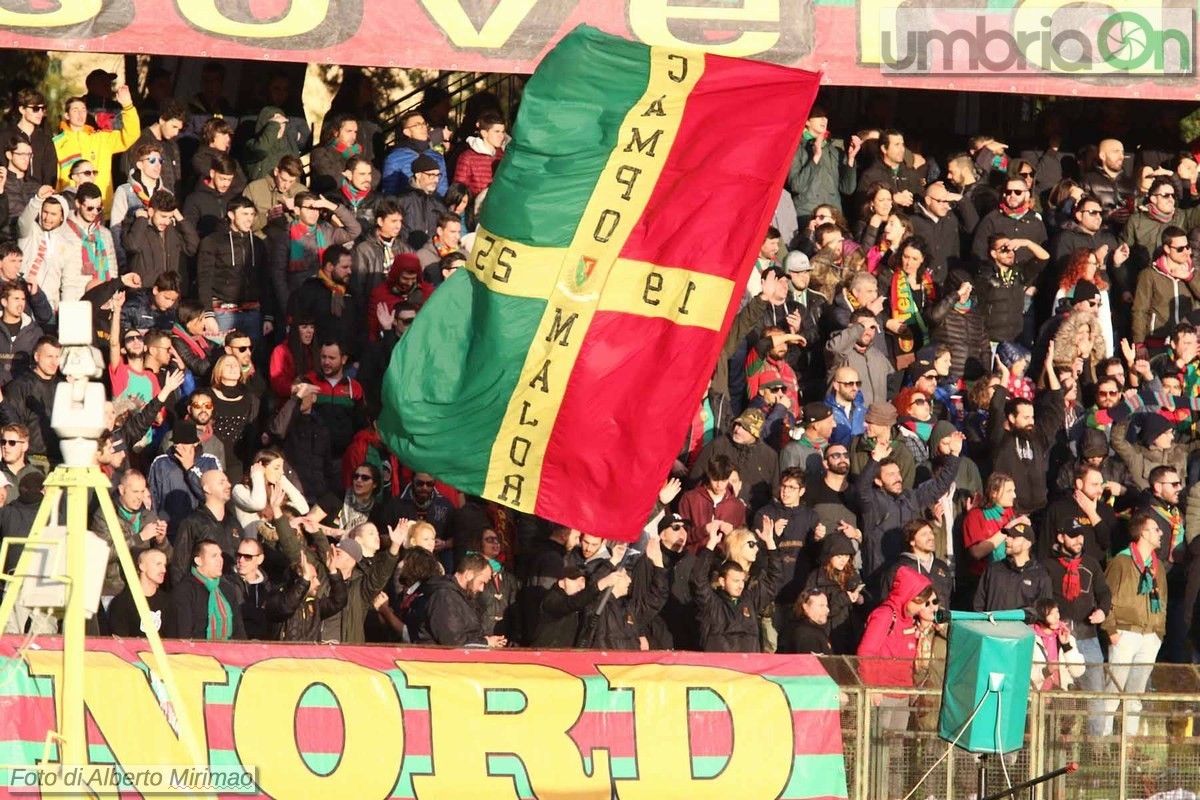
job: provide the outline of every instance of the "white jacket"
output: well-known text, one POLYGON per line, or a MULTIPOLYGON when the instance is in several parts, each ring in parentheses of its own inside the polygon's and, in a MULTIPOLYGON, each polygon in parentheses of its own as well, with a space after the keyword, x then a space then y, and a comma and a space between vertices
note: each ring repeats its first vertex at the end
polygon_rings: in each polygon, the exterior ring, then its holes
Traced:
MULTIPOLYGON (((1054 666, 1058 671, 1058 684, 1061 689, 1069 689, 1077 678, 1083 675, 1087 665, 1078 649, 1074 635, 1069 637, 1066 647, 1060 645, 1059 662, 1054 666)), ((1035 633, 1031 678, 1032 688, 1039 690, 1047 676, 1047 652, 1040 636, 1035 633)))

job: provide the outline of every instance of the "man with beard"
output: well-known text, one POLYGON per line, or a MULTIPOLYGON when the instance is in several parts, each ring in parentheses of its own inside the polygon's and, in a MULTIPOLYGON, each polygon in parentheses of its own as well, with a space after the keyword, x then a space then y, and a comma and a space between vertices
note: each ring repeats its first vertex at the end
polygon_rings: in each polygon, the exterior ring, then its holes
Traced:
POLYGON ((1084 191, 1096 197, 1102 205, 1105 223, 1114 230, 1119 230, 1129 218, 1137 188, 1130 171, 1124 169, 1126 158, 1123 143, 1115 139, 1104 139, 1099 144, 1096 164, 1084 175, 1082 183, 1084 191))
MULTIPOLYGON (((67 242, 60 232, 70 212, 69 203, 63 196, 54 193, 51 187, 43 185, 21 214, 18 225, 21 258, 18 272, 28 284, 39 286, 42 290, 35 295, 45 307, 44 314, 34 313, 39 322, 48 321, 57 308, 61 298, 61 264, 66 255, 67 242)), ((34 311, 38 310, 36 306, 30 306, 34 311)), ((5 281, 11 279, 4 274, 5 281)))
POLYGON ((381 305, 390 314, 397 305, 408 303, 419 309, 432 293, 433 288, 421 280, 421 269, 419 260, 415 254, 408 252, 396 255, 385 281, 377 285, 370 294, 367 305, 367 317, 370 342, 375 342, 381 337, 382 327, 379 321, 381 305))
POLYGON ((887 400, 889 393, 889 382, 895 370, 893 363, 882 350, 874 345, 879 333, 880 328, 876 314, 869 308, 858 308, 851 314, 848 327, 832 335, 826 343, 826 354, 832 368, 851 367, 863 381, 861 388, 863 401, 867 406, 887 400))
POLYGON ((1038 600, 1052 598, 1053 592, 1049 575, 1041 563, 1031 558, 1034 534, 1031 526, 1023 523, 1008 527, 1005 543, 1006 547, 1005 558, 987 565, 976 591, 973 602, 973 610, 977 612, 1012 610, 1024 610, 1026 624, 1032 624, 1037 618, 1034 607, 1038 600))
MULTIPOLYGON (((225 449, 223 443, 213 434, 212 420, 214 408, 212 395, 206 389, 198 389, 188 397, 185 420, 194 423, 199 440, 199 454, 207 454, 216 460, 219 469, 225 462, 225 449)), ((166 435, 162 443, 162 451, 167 452, 173 444, 174 430, 166 435)))
POLYGON ((360 320, 356 312, 355 298, 349 295, 348 286, 352 263, 352 252, 347 245, 333 245, 325 249, 321 256, 321 266, 317 275, 309 278, 290 295, 289 318, 306 318, 315 320, 317 340, 322 341, 337 341, 342 344, 344 352, 353 354, 358 352, 360 320))
MULTIPOLYGON (((1033 404, 1022 398, 1010 399, 1006 387, 1009 378, 1007 366, 1000 364, 1002 382, 995 387, 989 407, 988 436, 994 457, 993 471, 1013 476, 1016 486, 1016 509, 1021 513, 1039 512, 1046 505, 1049 452, 1065 419, 1064 393, 1055 370, 1045 371, 1049 390, 1040 400, 1036 418, 1033 404)), ((1047 362, 1054 363, 1054 346, 1052 341, 1048 347, 1047 362)))
POLYGON ((666 514, 658 525, 658 535, 669 587, 669 594, 665 605, 646 627, 646 634, 651 650, 696 650, 699 646, 699 631, 690 585, 695 556, 687 550, 688 532, 692 523, 678 514, 666 514))
POLYGON ((848 446, 838 443, 831 443, 825 449, 823 460, 823 476, 818 480, 809 475, 802 501, 816 511, 822 526, 814 530, 814 542, 820 542, 826 530, 837 530, 841 521, 855 522, 855 515, 851 508, 855 505, 850 478, 850 460, 848 446))
POLYGON ((760 440, 765 418, 760 410, 748 409, 736 418, 729 433, 716 438, 703 448, 690 472, 690 479, 694 482, 701 478, 710 460, 720 454, 728 457, 740 482, 734 486, 735 492, 751 514, 769 502, 778 480, 778 454, 766 443, 760 440))
POLYGON ((205 309, 212 309, 222 332, 237 328, 248 332, 252 338, 268 335, 273 328, 273 319, 262 312, 261 298, 262 271, 266 268, 266 252, 262 241, 252 234, 256 212, 253 203, 245 197, 234 197, 228 204, 225 224, 214 233, 202 239, 198 249, 197 266, 198 299, 205 309))
MULTIPOLYGON (((1107 485, 1099 469, 1086 463, 1076 466, 1073 492, 1053 502, 1047 507, 1044 524, 1045 529, 1049 531, 1079 530, 1086 534, 1083 544, 1083 552, 1101 564, 1105 561, 1118 528, 1117 519, 1111 507, 1101 499, 1107 485)), ((1038 551, 1039 558, 1043 560, 1050 558, 1054 542, 1046 535, 1039 544, 1038 551)))
POLYGON ((61 267, 61 289, 63 301, 73 301, 81 299, 87 290, 118 275, 118 267, 115 246, 111 231, 103 226, 101 218, 103 206, 100 187, 95 184, 83 184, 76 193, 75 212, 67 221, 59 234, 64 238, 63 259, 61 267))
POLYGON ((377 192, 371 190, 374 171, 371 161, 361 155, 355 155, 347 159, 341 175, 338 187, 325 193, 325 197, 336 204, 347 207, 351 210, 361 227, 362 233, 375 229, 376 211, 385 198, 377 192))
POLYGON ((849 446, 851 474, 856 476, 864 471, 871 459, 871 454, 879 443, 894 445, 890 458, 900 467, 904 489, 912 488, 916 479, 917 465, 914 457, 897 425, 898 415, 894 406, 887 402, 876 402, 869 407, 864 417, 864 433, 852 439, 849 446))
POLYGON ((200 440, 193 422, 182 420, 176 422, 172 431, 173 443, 169 449, 154 459, 147 476, 152 506, 160 518, 168 522, 168 534, 174 540, 176 531, 185 518, 196 508, 204 495, 201 488, 201 475, 208 471, 219 471, 223 467, 213 456, 199 452, 200 440))
POLYGON ((798 467, 814 480, 819 478, 823 473, 824 469, 822 462, 824 452, 835 432, 835 420, 833 409, 825 403, 816 401, 805 404, 803 411, 803 431, 801 437, 787 444, 783 449, 780 456, 780 470, 798 467))
MULTIPOLYGON (((1085 543, 1089 538, 1095 541, 1096 535, 1075 518, 1062 521, 1063 527, 1046 527, 1047 531, 1054 533, 1056 541, 1050 556, 1041 560, 1049 576, 1054 598, 1058 605, 1061 618, 1070 628, 1076 640, 1076 646, 1086 665, 1084 674, 1077 679, 1077 684, 1083 691, 1100 692, 1104 687, 1104 658, 1099 639, 1099 626, 1112 611, 1112 597, 1101 563, 1085 552, 1085 543)), ((1100 735, 1102 703, 1092 700, 1089 704, 1089 733, 1100 735)))
POLYGON ((1019 240, 1023 243, 1017 250, 1017 260, 1023 260, 1032 252, 1039 258, 1046 258, 1043 248, 1049 238, 1042 217, 1034 209, 1030 189, 1023 178, 1015 177, 1006 182, 1000 207, 986 214, 975 229, 972 248, 972 254, 979 263, 986 264, 989 260, 989 239, 996 234, 1019 240), (1039 250, 1019 251, 1029 247, 1025 241, 1034 243, 1039 250))
POLYGON ((1183 484, 1177 469, 1168 463, 1151 468, 1148 478, 1149 487, 1143 494, 1137 512, 1153 520, 1161 532, 1160 545, 1154 554, 1166 574, 1167 588, 1167 632, 1163 640, 1161 659, 1169 663, 1190 663, 1189 631, 1181 625, 1185 617, 1183 600, 1186 584, 1186 567, 1182 566, 1188 559, 1188 543, 1186 538, 1184 512, 1180 506, 1183 484))
POLYGON ((950 453, 932 477, 912 490, 904 490, 900 466, 894 459, 895 454, 905 449, 903 444, 877 441, 863 470, 855 479, 855 490, 860 506, 862 573, 868 586, 877 585, 880 570, 900 555, 904 548, 902 530, 905 524, 919 516, 948 492, 957 474, 962 440, 954 437, 950 453))
MULTIPOLYGON (((451 515, 454 509, 453 505, 435 489, 436 481, 431 474, 423 472, 414 472, 411 483, 398 495, 389 500, 383 509, 382 516, 384 523, 389 527, 394 526, 400 518, 427 522, 434 527, 439 541, 445 541, 451 515)), ((450 541, 444 544, 451 547, 454 543, 450 541)))
POLYGON ((473 553, 463 557, 452 575, 435 577, 428 582, 426 615, 418 641, 446 646, 486 646, 490 648, 502 648, 508 642, 503 635, 485 635, 475 601, 492 577, 492 569, 483 554, 473 553))
POLYGON ((445 169, 426 152, 412 162, 413 176, 404 192, 396 198, 403 212, 408 245, 418 251, 435 232, 440 217, 448 211, 438 187, 444 179, 445 169))
POLYGON ((271 267, 272 283, 279 309, 289 308, 290 295, 309 279, 322 269, 322 256, 328 249, 342 245, 352 245, 363 231, 349 207, 336 205, 327 199, 308 192, 301 192, 294 197, 294 218, 288 226, 286 235, 272 237, 271 267), (322 211, 332 211, 334 222, 322 220, 322 211))
MULTIPOLYGON (((330 433, 332 453, 344 454, 356 432, 366 427, 366 415, 362 387, 358 382, 344 373, 348 357, 342 345, 336 340, 323 342, 319 356, 319 376, 316 371, 307 375, 304 382, 317 386, 319 390, 316 402, 316 415, 324 422, 330 433)), ((337 455, 337 473, 341 472, 341 455, 337 455)))

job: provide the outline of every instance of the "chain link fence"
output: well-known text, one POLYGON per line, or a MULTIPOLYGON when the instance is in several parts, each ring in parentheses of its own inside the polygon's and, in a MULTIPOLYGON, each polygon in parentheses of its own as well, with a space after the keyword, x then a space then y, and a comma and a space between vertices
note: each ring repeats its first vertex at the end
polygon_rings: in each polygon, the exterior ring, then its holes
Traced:
MULTIPOLYGON (((1187 800, 1200 797, 1200 670, 1192 666, 1154 665, 1148 692, 1140 695, 1071 690, 1031 691, 1024 748, 1001 758, 989 757, 986 793, 991 794, 1074 762, 1079 771, 1018 795, 1046 800, 1187 800)), ((867 686, 860 676, 855 658, 839 657, 822 660, 842 690, 841 722, 850 800, 903 800, 911 794, 912 800, 966 800, 977 794, 979 763, 975 755, 953 748, 937 735, 941 687, 889 689, 867 686)))

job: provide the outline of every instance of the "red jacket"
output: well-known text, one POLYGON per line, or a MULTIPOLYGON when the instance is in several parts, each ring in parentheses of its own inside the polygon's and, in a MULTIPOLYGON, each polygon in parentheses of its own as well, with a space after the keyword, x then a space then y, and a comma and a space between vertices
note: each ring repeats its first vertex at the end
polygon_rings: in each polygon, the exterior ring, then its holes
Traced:
POLYGON ((376 286, 370 293, 366 313, 369 329, 369 340, 373 342, 378 341, 382 332, 378 320, 376 308, 382 302, 390 313, 395 306, 403 302, 410 301, 420 308, 432 293, 434 287, 420 278, 421 271, 417 256, 412 253, 403 253, 397 255, 385 281, 376 286), (397 284, 400 274, 406 271, 416 273, 418 280, 408 291, 401 292, 397 284))
POLYGON ((890 593, 881 605, 870 614, 857 654, 861 658, 860 671, 863 678, 870 686, 912 686, 917 642, 916 625, 912 617, 907 615, 905 606, 932 583, 928 578, 911 568, 902 566, 897 572, 890 593), (897 659, 884 661, 874 659, 897 659))
POLYGON ((493 180, 495 170, 504 154, 501 148, 490 154, 479 148, 489 149, 478 137, 473 136, 468 138, 469 147, 459 155, 455 169, 454 182, 466 184, 473 197, 477 195, 489 186, 493 180))
POLYGON ((715 504, 708 492, 707 483, 703 482, 682 495, 680 500, 678 513, 691 522, 688 537, 687 548, 694 553, 707 544, 707 534, 704 527, 714 519, 728 522, 736 528, 745 527, 746 521, 746 506, 734 493, 731 487, 727 487, 725 496, 715 504))

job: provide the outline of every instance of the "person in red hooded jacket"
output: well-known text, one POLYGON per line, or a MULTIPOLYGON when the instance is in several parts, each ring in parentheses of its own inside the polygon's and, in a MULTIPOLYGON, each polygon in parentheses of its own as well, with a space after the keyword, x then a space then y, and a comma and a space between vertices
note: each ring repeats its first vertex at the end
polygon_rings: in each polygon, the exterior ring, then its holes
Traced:
MULTIPOLYGON (((860 671, 865 683, 874 686, 901 687, 914 686, 914 660, 917 653, 918 632, 915 618, 928 602, 937 602, 931 580, 909 567, 901 567, 896 574, 891 591, 881 605, 870 614, 857 653, 860 658, 860 671)), ((908 719, 907 696, 881 696, 880 711, 881 724, 885 730, 906 729, 908 719)))
POLYGON ((375 287, 370 293, 367 308, 367 317, 369 325, 369 337, 371 342, 378 341, 382 332, 379 317, 381 313, 386 317, 391 316, 393 307, 403 302, 411 302, 419 308, 429 297, 434 287, 422 280, 422 269, 417 255, 410 253, 401 253, 396 256, 384 282, 375 287), (380 310, 381 304, 385 310, 380 310))

